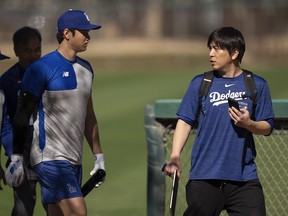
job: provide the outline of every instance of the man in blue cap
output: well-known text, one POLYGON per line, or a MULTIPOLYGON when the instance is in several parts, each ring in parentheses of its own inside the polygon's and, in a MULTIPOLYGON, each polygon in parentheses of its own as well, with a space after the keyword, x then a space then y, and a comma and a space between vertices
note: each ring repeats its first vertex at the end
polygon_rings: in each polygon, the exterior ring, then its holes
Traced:
POLYGON ((95 157, 94 167, 90 174, 94 174, 99 169, 104 169, 104 156, 101 148, 97 121, 93 106, 92 95, 93 70, 89 62, 77 56, 77 53, 85 51, 90 40, 89 31, 101 28, 101 26, 92 24, 84 11, 78 10, 69 10, 60 16, 58 20, 58 30, 57 39, 59 43, 58 49, 48 54, 31 64, 25 73, 22 83, 13 124, 13 149, 12 160, 5 174, 7 183, 11 186, 18 186, 22 183, 24 174, 23 167, 23 150, 29 119, 32 113, 37 109, 37 117, 34 121, 34 131, 31 152, 31 164, 39 179, 41 187, 43 202, 48 205, 48 215, 87 215, 87 208, 81 190, 83 141, 85 137, 95 157))

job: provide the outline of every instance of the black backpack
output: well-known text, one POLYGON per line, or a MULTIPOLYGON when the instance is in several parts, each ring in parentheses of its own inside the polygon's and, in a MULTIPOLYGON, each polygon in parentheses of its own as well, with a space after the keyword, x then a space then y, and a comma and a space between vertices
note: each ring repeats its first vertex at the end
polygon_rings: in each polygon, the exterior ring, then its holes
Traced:
MULTIPOLYGON (((202 81, 199 89, 199 93, 198 97, 199 97, 198 113, 196 122, 195 126, 197 127, 198 123, 198 118, 201 111, 204 115, 206 113, 205 104, 205 100, 210 89, 211 85, 213 81, 214 75, 213 71, 209 71, 204 73, 202 81)), ((243 73, 242 73, 246 87, 246 94, 241 97, 245 98, 248 97, 252 100, 253 106, 253 112, 250 116, 254 116, 254 112, 256 105, 256 94, 257 96, 256 86, 252 72, 243 69, 243 73)))

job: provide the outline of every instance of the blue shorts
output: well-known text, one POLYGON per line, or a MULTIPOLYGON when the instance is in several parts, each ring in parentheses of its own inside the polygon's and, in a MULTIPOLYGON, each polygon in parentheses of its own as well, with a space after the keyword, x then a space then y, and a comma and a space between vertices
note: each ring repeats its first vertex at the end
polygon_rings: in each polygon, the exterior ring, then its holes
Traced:
POLYGON ((42 198, 42 203, 47 204, 55 203, 61 200, 76 197, 82 197, 81 189, 82 173, 82 165, 74 165, 64 160, 58 161, 48 161, 42 162, 32 167, 37 174, 41 186, 42 198))

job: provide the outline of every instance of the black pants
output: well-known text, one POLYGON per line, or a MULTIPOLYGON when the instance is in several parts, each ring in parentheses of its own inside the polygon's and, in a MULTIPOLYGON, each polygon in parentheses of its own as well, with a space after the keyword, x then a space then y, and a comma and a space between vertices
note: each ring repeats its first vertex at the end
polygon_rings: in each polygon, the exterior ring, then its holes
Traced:
POLYGON ((183 216, 219 216, 222 210, 226 210, 229 216, 266 216, 265 203, 264 196, 261 184, 258 180, 253 180, 246 182, 225 181, 217 180, 212 180, 198 181, 194 181, 190 180, 186 186, 186 199, 188 206, 183 216))

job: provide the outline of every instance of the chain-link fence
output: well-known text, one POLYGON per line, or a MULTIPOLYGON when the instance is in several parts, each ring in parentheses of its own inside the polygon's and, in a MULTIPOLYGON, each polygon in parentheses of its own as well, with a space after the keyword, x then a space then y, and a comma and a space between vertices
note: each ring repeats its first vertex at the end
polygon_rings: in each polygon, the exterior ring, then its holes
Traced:
MULTIPOLYGON (((258 169, 258 174, 264 190, 265 196, 267 215, 270 216, 283 216, 288 215, 288 170, 287 172, 288 164, 288 131, 283 129, 275 130, 271 136, 254 136, 257 150, 257 156, 256 161, 258 169)), ((195 130, 190 134, 190 138, 183 151, 181 156, 182 174, 179 184, 177 206, 177 215, 182 215, 186 207, 185 194, 185 184, 187 184, 190 165, 190 155, 195 133, 195 130)), ((166 150, 167 162, 171 153, 172 138, 174 130, 167 130, 167 133, 163 134, 166 141, 166 150)), ((166 178, 166 192, 167 190, 165 201, 167 207, 169 206, 170 198, 171 183, 172 183, 170 178, 166 178)), ((168 207, 165 214, 165 215, 169 215, 168 207)), ((222 215, 227 215, 223 211, 222 215)))
MULTIPOLYGON (((146 106, 145 121, 146 135, 148 146, 148 175, 147 204, 148 216, 169 216, 169 206, 172 182, 171 178, 167 177, 161 172, 161 168, 164 163, 168 161, 171 153, 172 140, 176 122, 175 111, 179 105, 179 101, 164 101, 155 102, 155 106, 146 106)), ((288 211, 288 126, 287 128, 288 117, 287 109, 288 103, 287 99, 282 101, 274 101, 273 104, 275 116, 275 128, 273 132, 270 136, 266 136, 254 135, 255 143, 257 151, 256 163, 258 168, 258 174, 264 190, 266 205, 267 216, 286 216, 288 211)), ((188 180, 190 165, 190 159, 191 151, 196 131, 193 130, 181 154, 182 174, 179 183, 176 211, 176 215, 182 215, 186 207, 185 192, 185 186, 188 180)), ((221 215, 228 215, 223 211, 221 215)))

